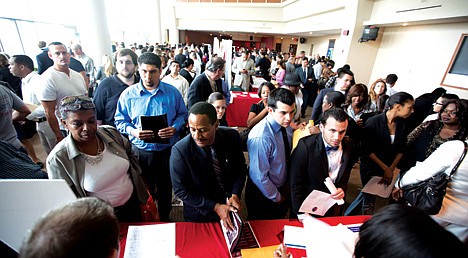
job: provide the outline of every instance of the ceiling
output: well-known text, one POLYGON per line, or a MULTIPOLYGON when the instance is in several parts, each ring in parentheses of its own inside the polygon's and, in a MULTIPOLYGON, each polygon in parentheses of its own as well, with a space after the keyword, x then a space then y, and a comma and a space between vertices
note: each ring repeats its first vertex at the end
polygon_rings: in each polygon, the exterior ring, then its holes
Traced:
MULTIPOLYGON (((221 35, 245 36, 266 37, 278 37, 276 38, 282 37, 286 38, 293 37, 320 37, 324 36, 340 34, 342 30, 338 29, 334 29, 336 30, 314 31, 311 35, 310 32, 305 32, 283 33, 260 33, 240 31, 213 31, 197 30, 197 32, 209 34, 218 35, 223 34, 221 35)), ((194 31, 196 30, 192 30, 190 31, 194 31)))

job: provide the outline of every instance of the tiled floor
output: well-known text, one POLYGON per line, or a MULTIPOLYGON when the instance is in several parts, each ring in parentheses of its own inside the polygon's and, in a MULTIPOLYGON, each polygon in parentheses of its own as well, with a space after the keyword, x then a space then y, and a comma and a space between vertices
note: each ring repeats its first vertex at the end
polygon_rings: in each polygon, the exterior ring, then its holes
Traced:
MULTIPOLYGON (((358 194, 361 187, 361 184, 359 172, 359 164, 357 163, 353 169, 351 174, 345 199, 346 201, 346 207, 351 203, 358 194)), ((33 139, 33 141, 37 156, 42 160, 44 164, 47 156, 40 143, 39 137, 36 135, 33 139)), ((174 221, 183 221, 183 207, 179 206, 174 206, 170 215, 170 219, 174 221)), ((388 204, 388 200, 378 197, 376 198, 375 211, 376 211, 388 204)), ((242 200, 242 213, 244 218, 248 217, 247 216, 247 212, 245 206, 245 204, 242 200)), ((302 121, 308 121, 307 117, 310 117, 311 108, 309 107, 307 110, 306 116, 307 118, 302 121)), ((246 155, 246 160, 248 160, 247 153, 243 153, 246 155)), ((241 131, 245 128, 239 128, 239 131, 241 131)))

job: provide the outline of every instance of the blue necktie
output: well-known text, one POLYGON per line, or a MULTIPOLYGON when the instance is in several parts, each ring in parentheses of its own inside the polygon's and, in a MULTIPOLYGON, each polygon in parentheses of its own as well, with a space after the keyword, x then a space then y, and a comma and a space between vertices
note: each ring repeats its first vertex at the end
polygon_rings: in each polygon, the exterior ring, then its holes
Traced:
POLYGON ((330 151, 337 151, 339 148, 339 146, 335 147, 329 146, 325 146, 325 148, 327 152, 330 151))
POLYGON ((307 76, 306 69, 305 67, 303 70, 303 84, 305 84, 307 80, 307 76))

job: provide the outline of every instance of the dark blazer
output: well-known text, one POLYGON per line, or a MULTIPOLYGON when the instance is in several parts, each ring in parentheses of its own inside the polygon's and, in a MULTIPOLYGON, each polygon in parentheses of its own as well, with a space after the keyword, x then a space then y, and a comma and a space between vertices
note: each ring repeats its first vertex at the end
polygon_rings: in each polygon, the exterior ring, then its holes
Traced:
POLYGON ((76 59, 72 57, 70 57, 70 63, 69 68, 79 73, 83 71, 85 71, 85 69, 82 63, 76 59))
MULTIPOLYGON (((205 102, 208 98, 211 93, 213 93, 209 80, 206 76, 204 72, 196 77, 190 86, 188 92, 188 109, 190 109, 195 103, 200 102, 205 102)), ((221 92, 224 96, 224 93, 222 89, 222 81, 223 80, 220 79, 216 80, 216 92, 221 92)))
POLYGON ((397 153, 405 153, 407 146, 407 132, 405 128, 405 123, 404 119, 396 119, 396 128, 394 144, 391 144, 391 139, 387 124, 386 112, 383 112, 368 119, 363 132, 362 143, 362 148, 361 171, 370 171, 374 175, 379 176, 383 175, 382 169, 374 161, 369 158, 369 154, 373 153, 383 162, 389 167, 394 160, 397 153))
POLYGON ((204 149, 198 146, 190 135, 188 135, 173 146, 170 161, 170 171, 174 193, 184 202, 184 215, 185 221, 201 222, 216 221, 221 220, 213 210, 216 203, 226 204, 226 197, 231 197, 232 194, 237 194, 240 198, 246 179, 246 167, 244 155, 241 149, 240 140, 238 132, 230 128, 223 128, 219 127, 216 133, 214 145, 223 175, 223 180, 225 193, 218 185, 211 158, 204 149))
POLYGON ((42 74, 44 72, 50 67, 53 65, 53 60, 49 58, 48 53, 48 48, 44 48, 42 52, 36 56, 37 66, 38 66, 37 69, 38 74, 42 74))
POLYGON ((190 73, 185 69, 180 69, 180 70, 179 74, 183 77, 189 82, 189 86, 191 85, 194 79, 190 73))
POLYGON ((301 66, 297 68, 296 68, 295 72, 299 77, 301 81, 305 88, 312 88, 316 91, 318 89, 316 86, 316 79, 315 77, 313 68, 309 67, 307 67, 307 73, 305 78, 303 75, 303 67, 301 66), (308 79, 312 79, 312 82, 309 82, 308 79))
POLYGON ((322 112, 322 106, 323 100, 325 96, 328 92, 334 91, 334 88, 325 88, 320 91, 314 102, 311 116, 311 120, 315 120, 314 121, 318 120, 322 112))
MULTIPOLYGON (((328 189, 324 184, 325 178, 329 176, 328 171, 328 162, 322 136, 322 133, 317 134, 305 137, 299 140, 297 147, 293 151, 291 159, 290 178, 291 191, 292 213, 297 214, 300 207, 308 195, 314 190, 318 190, 323 192, 330 193, 328 189)), ((349 137, 345 137, 342 142, 342 148, 343 152, 341 160, 341 166, 335 184, 336 188, 341 188, 346 192, 351 170, 358 157, 352 149, 352 142, 349 137)), ((340 215, 341 206, 334 205, 324 216, 336 216, 340 215)))

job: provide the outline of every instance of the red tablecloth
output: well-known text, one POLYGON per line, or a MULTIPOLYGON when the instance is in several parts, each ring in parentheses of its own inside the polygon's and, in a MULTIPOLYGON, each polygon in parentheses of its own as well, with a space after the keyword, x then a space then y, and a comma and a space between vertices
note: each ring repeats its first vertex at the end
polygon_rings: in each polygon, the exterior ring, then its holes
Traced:
MULTIPOLYGON (((176 254, 183 258, 190 257, 190 258, 205 257, 203 258, 215 257, 219 258, 226 257, 230 257, 222 232, 221 228, 219 223, 204 223, 176 222, 176 254)), ((296 220, 281 219, 283 220, 262 220, 250 221, 250 223, 259 243, 261 247, 281 244, 277 236, 282 230, 284 225, 303 226, 300 222, 296 220)), ((340 223, 345 224, 349 224, 362 223, 371 216, 346 216, 344 217, 335 217, 321 218, 321 220, 333 226, 340 223)), ((125 249, 127 233, 129 224, 121 224, 120 257, 123 257, 125 249)), ((305 250, 295 249, 290 249, 295 258, 305 256, 305 250)), ((134 223, 133 225, 157 224, 155 223, 134 223)))
POLYGON ((250 109, 252 105, 259 102, 262 98, 259 98, 257 93, 250 92, 231 92, 232 99, 232 103, 229 104, 226 110, 226 119, 229 126, 234 126, 247 127, 247 120, 250 109))

